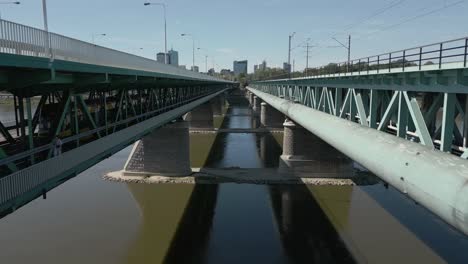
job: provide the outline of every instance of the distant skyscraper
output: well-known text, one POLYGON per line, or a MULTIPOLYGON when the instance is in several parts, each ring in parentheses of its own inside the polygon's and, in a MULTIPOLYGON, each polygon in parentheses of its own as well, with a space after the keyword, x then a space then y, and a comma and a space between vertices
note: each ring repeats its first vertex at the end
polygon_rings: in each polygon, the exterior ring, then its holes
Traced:
POLYGON ((242 60, 244 61, 234 61, 233 66, 234 74, 237 76, 241 74, 247 74, 248 62, 247 60, 242 60))
POLYGON ((286 62, 284 62, 283 65, 283 70, 284 70, 289 73, 290 71, 291 73, 291 64, 289 64, 286 62))
POLYGON ((160 53, 157 53, 157 61, 161 63, 165 64, 165 56, 168 56, 164 53, 162 52, 158 52, 160 53))
POLYGON ((259 65, 254 65, 254 73, 256 73, 259 69, 259 65))
POLYGON ((263 63, 258 66, 258 70, 263 71, 265 71, 267 68, 267 64, 265 60, 262 62, 263 63))
POLYGON ((169 60, 169 64, 173 65, 178 66, 178 52, 173 50, 172 48, 171 50, 169 50, 168 54, 169 60))

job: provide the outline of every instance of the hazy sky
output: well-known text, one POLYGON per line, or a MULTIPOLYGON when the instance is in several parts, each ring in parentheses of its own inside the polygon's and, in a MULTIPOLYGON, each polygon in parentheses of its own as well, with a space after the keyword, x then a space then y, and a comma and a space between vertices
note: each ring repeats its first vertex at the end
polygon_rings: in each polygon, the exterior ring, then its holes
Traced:
MULTIPOLYGON (((297 32, 293 40, 293 57, 297 70, 305 67, 305 50, 302 46, 309 37, 311 45, 315 45, 310 54, 310 65, 317 66, 331 62, 345 61, 347 57, 345 48, 331 48, 338 44, 332 39, 333 35, 342 42, 346 42, 348 33, 352 35, 352 59, 460 37, 468 36, 468 0, 263 0, 238 0, 234 1, 220 0, 166 0, 168 23, 168 45, 179 52, 180 64, 192 65, 192 41, 188 38, 180 37, 180 33, 189 33, 194 35, 197 47, 203 48, 196 52, 196 63, 204 72, 205 66, 205 54, 209 56, 208 67, 215 65, 216 70, 223 68, 232 68, 232 60, 248 59, 250 71, 265 58, 269 66, 281 66, 287 59, 288 35, 293 32, 297 32)), ((107 33, 106 37, 95 38, 97 44, 151 58, 155 57, 156 51, 164 51, 163 13, 162 8, 157 6, 143 6, 144 1, 136 0, 48 0, 49 28, 53 32, 91 42, 91 33, 107 33)), ((41 0, 22 0, 20 5, 0 5, 0 10, 4 19, 36 27, 43 28, 41 0)))

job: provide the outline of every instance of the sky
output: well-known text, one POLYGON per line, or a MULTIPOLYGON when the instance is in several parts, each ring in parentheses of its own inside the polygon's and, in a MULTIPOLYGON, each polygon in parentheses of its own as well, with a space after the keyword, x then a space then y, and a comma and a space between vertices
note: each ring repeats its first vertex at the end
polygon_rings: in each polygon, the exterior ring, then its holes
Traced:
MULTIPOLYGON (((306 60, 305 43, 312 45, 309 56, 309 66, 319 66, 332 62, 341 62, 347 60, 347 50, 339 45, 333 38, 343 43, 347 43, 347 36, 352 35, 351 58, 357 58, 468 36, 468 0, 266 0, 161 0, 167 7, 168 50, 172 47, 179 52, 179 64, 192 66, 192 38, 182 37, 182 33, 190 34, 194 37, 196 49, 196 64, 205 72, 205 56, 208 55, 208 69, 213 67, 218 71, 223 68, 232 69, 234 60, 248 60, 249 73, 253 71, 253 65, 266 60, 269 67, 281 67, 288 57, 288 36, 296 31, 292 41, 292 58, 296 70, 302 70, 305 66, 306 60)), ((95 38, 96 44, 150 58, 155 58, 156 53, 164 50, 164 29, 163 10, 161 6, 143 6, 144 0, 47 0, 49 29, 53 32, 90 42, 93 34, 107 34, 95 38)), ((3 19, 43 29, 42 0, 21 0, 21 5, 0 5, 0 11, 3 19)))

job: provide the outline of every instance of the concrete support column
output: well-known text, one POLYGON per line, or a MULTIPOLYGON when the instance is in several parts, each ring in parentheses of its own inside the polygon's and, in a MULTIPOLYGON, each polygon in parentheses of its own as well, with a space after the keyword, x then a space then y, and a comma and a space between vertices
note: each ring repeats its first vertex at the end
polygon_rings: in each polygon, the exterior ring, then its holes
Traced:
POLYGON ((253 108, 254 102, 254 96, 256 96, 252 93, 250 93, 249 98, 249 102, 250 106, 252 106, 253 108))
POLYGON ((156 130, 136 143, 124 167, 124 176, 149 176, 153 175, 172 176, 185 176, 191 174, 190 159, 190 145, 188 123, 184 121, 179 121, 173 124, 170 124, 156 130))
POLYGON ((213 116, 221 116, 222 114, 223 107, 224 103, 224 98, 221 96, 217 96, 219 97, 214 98, 211 100, 211 104, 212 108, 213 116))
POLYGON ((261 99, 257 96, 252 97, 254 98, 253 101, 253 107, 252 107, 254 111, 255 112, 259 112, 261 109, 261 99))
POLYGON ((261 114, 260 116, 261 124, 266 127, 279 127, 283 126, 284 119, 284 115, 280 112, 264 102, 262 102, 261 105, 261 114))
POLYGON ((211 129, 214 127, 213 122, 213 110, 210 102, 208 102, 201 105, 194 109, 189 113, 188 113, 186 117, 186 121, 189 121, 189 124, 190 128, 199 129, 211 129))
POLYGON ((280 158, 280 169, 288 168, 308 174, 312 177, 349 177, 353 169, 351 161, 343 154, 322 140, 299 125, 295 124, 292 120, 287 119, 284 123, 283 152, 280 158))

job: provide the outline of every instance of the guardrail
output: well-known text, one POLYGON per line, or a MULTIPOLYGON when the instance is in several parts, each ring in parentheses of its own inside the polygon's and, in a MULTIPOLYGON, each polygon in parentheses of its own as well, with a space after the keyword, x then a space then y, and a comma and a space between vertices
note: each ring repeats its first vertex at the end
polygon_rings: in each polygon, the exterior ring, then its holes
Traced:
MULTIPOLYGON (((351 76, 365 74, 372 74, 415 71, 444 69, 453 68, 464 68, 468 67, 468 37, 460 38, 417 47, 370 56, 352 60, 348 62, 334 63, 318 67, 308 69, 301 78, 327 77, 344 76, 351 76)), ((287 79, 289 74, 282 74, 282 75, 270 77, 261 81, 269 80, 287 79)))
POLYGON ((0 19, 0 53, 5 53, 29 56, 62 60, 97 65, 153 72, 190 78, 201 80, 205 80, 227 82, 227 81, 210 76, 183 69, 179 67, 160 63, 154 60, 96 45, 54 33, 12 22, 0 19))

